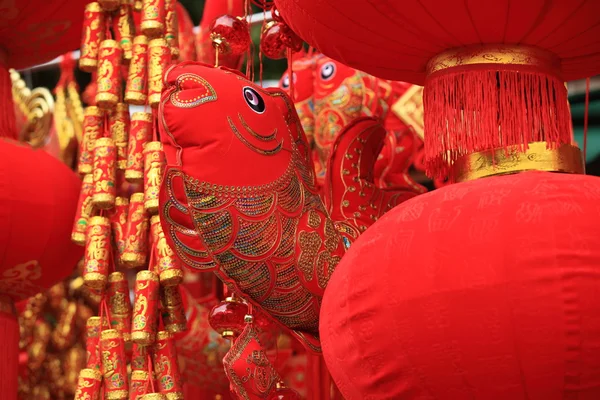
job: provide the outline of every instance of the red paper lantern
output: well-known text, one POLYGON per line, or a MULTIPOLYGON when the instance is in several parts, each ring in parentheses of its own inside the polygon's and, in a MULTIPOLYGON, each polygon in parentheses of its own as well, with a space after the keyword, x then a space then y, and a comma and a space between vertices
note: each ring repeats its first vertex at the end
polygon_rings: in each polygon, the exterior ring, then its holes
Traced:
POLYGON ((600 280, 600 179, 595 177, 527 171, 521 174, 495 177, 451 185, 408 201, 389 212, 355 242, 336 269, 326 291, 321 312, 320 330, 326 363, 345 399, 415 399, 556 400, 568 398, 595 399, 600 395, 600 298, 596 295, 600 280))

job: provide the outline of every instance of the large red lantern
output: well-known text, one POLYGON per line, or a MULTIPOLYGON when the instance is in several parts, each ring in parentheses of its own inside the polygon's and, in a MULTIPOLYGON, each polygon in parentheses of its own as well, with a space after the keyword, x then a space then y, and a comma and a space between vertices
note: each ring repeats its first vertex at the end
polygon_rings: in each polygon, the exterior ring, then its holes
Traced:
POLYGON ((448 186, 405 202, 386 214, 353 244, 338 266, 329 283, 322 306, 320 329, 325 358, 336 383, 346 399, 391 399, 400 400, 433 399, 531 400, 594 399, 600 395, 600 298, 596 295, 600 282, 600 179, 595 177, 539 172, 527 172, 517 175, 493 177, 448 186))
POLYGON ((46 289, 69 275, 82 255, 84 249, 72 243, 70 239, 72 224, 78 200, 81 182, 68 167, 48 153, 5 139, 0 139, 0 329, 2 340, 0 344, 0 385, 2 397, 8 400, 16 399, 17 387, 19 329, 11 302, 22 300, 46 289))

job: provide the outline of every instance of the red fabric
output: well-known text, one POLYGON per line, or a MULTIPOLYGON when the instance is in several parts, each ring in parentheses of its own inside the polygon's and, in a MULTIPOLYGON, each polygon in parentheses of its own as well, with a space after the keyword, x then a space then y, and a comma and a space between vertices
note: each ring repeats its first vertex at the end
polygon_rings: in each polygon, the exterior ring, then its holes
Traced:
POLYGON ((299 36, 325 54, 352 67, 383 78, 423 84, 426 64, 432 57, 446 49, 472 44, 489 43, 527 44, 546 49, 558 55, 562 60, 563 77, 565 81, 587 77, 598 73, 600 62, 600 3, 596 0, 536 0, 515 2, 508 0, 489 2, 474 0, 414 0, 381 2, 369 0, 335 0, 324 2, 320 0, 274 0, 282 17, 299 36))
POLYGON ((192 298, 187 290, 182 290, 182 297, 185 305, 188 322, 188 331, 177 337, 176 343, 177 353, 179 357, 179 364, 182 377, 185 383, 184 388, 185 398, 196 399, 211 399, 220 394, 224 400, 229 399, 229 383, 223 369, 222 360, 230 347, 229 343, 209 327, 208 318, 209 310, 216 304, 216 300, 212 299, 207 302, 203 302, 192 298))
POLYGON ((178 22, 179 35, 180 61, 189 61, 196 60, 196 50, 195 39, 193 31, 194 26, 190 16, 185 7, 181 5, 178 1, 176 5, 176 10, 178 22))
POLYGON ((250 400, 268 399, 275 389, 275 385, 280 379, 279 375, 271 363, 264 349, 259 341, 259 335, 253 324, 251 323, 246 325, 240 336, 236 340, 223 360, 225 372, 229 379, 231 384, 231 390, 239 399, 250 400))
POLYGON ((81 182, 69 168, 46 152, 33 150, 27 146, 6 140, 0 140, 0 292, 8 295, 17 300, 31 296, 50 287, 70 274, 83 254, 83 248, 73 244, 70 239, 72 225, 78 200, 81 182))
MULTIPOLYGON (((8 303, 2 303, 0 313, 0 337, 2 340, 0 343, 0 393, 2 393, 2 398, 8 400, 16 400, 18 389, 18 376, 20 367, 19 358, 19 325, 13 311, 6 308, 8 303)), ((4 301, 2 298, 0 301, 4 301)))
POLYGON ((160 197, 161 222, 168 240, 185 265, 197 270, 213 271, 245 299, 260 307, 283 325, 292 329, 311 350, 319 350, 317 334, 319 302, 330 275, 344 252, 342 240, 326 213, 316 190, 313 169, 308 157, 308 146, 292 103, 288 96, 279 89, 264 89, 249 81, 239 73, 198 63, 183 63, 169 70, 165 78, 166 86, 159 110, 162 115, 161 136, 167 158, 167 168, 160 197))
POLYGON ((35 0, 6 1, 0 8, 2 15, 0 22, 0 49, 6 52, 6 63, 9 67, 18 69, 47 61, 64 53, 78 48, 81 40, 81 28, 84 14, 83 9, 88 0, 59 0, 55 1, 35 0))
POLYGON ((341 262, 329 283, 322 306, 320 329, 325 358, 334 379, 345 399, 444 400, 478 399, 487 400, 591 400, 600 397, 600 300, 597 293, 600 282, 600 179, 588 176, 530 172, 516 175, 489 178, 452 185, 419 196, 396 207, 357 240, 341 262))

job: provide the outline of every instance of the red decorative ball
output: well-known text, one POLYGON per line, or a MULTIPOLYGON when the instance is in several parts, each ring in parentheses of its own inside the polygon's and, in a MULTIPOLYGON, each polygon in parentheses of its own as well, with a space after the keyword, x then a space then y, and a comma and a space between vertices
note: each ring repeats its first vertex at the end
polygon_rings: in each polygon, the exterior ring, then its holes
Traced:
POLYGON ((261 52, 267 57, 273 59, 281 59, 286 57, 288 48, 295 52, 301 51, 303 42, 285 23, 281 22, 271 21, 266 25, 261 38, 261 45, 260 43, 261 52))
POLYGON ((209 322, 212 328, 224 337, 231 337, 238 336, 243 330, 245 326, 244 318, 248 311, 248 305, 233 297, 229 297, 217 305, 213 307, 209 315, 209 322))
POLYGON ((513 400, 519 399, 558 400, 566 398, 600 399, 600 298, 597 294, 600 281, 600 179, 592 176, 537 172, 514 174, 449 185, 407 201, 396 207, 373 225, 353 244, 338 265, 327 287, 321 309, 320 332, 324 356, 331 375, 346 400, 362 399, 513 400))
POLYGON ((268 397, 268 400, 300 400, 301 398, 298 393, 294 390, 290 388, 283 386, 278 386, 276 390, 268 397))
POLYGON ((210 28, 211 33, 210 37, 214 47, 218 49, 221 54, 240 55, 247 51, 250 47, 251 41, 248 23, 243 17, 235 17, 228 15, 224 15, 215 19, 210 28))

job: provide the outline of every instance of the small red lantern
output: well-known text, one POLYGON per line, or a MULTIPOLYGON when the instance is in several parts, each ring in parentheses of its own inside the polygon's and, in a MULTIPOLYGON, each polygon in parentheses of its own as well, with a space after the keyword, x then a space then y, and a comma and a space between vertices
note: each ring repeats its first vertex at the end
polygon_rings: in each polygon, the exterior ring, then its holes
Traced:
POLYGON ((219 52, 219 54, 232 55, 240 55, 249 50, 251 42, 248 24, 242 17, 235 17, 228 15, 222 15, 215 20, 211 25, 210 31, 211 31, 210 37, 214 46, 219 52))

